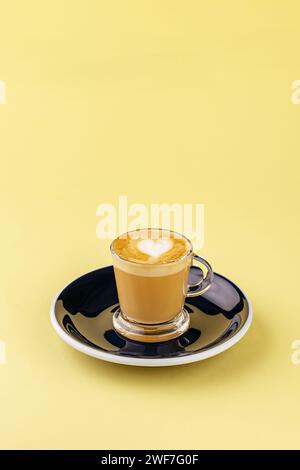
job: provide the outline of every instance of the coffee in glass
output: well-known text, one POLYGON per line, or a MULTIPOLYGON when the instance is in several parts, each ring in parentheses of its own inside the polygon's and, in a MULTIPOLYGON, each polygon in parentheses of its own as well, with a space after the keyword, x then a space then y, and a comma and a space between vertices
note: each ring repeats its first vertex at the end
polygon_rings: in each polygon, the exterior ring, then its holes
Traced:
POLYGON ((174 338, 184 333, 189 328, 189 314, 184 308, 185 297, 199 295, 208 289, 212 281, 213 273, 208 262, 193 253, 191 242, 181 234, 167 230, 150 228, 132 231, 117 238, 111 246, 117 288, 120 305, 120 309, 115 312, 113 320, 114 326, 120 334, 133 340, 150 342, 163 341, 174 338), (206 275, 192 291, 188 285, 188 274, 194 258, 206 269, 206 275))

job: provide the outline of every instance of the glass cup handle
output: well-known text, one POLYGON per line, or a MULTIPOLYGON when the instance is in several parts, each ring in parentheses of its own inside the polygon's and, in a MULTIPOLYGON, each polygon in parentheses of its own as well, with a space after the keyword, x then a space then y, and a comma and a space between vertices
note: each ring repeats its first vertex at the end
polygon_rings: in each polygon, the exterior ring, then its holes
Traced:
MULTIPOLYGON (((189 285, 188 283, 188 288, 187 290, 186 297, 193 297, 198 296, 202 294, 208 290, 213 280, 213 271, 211 265, 203 258, 195 254, 193 254, 193 261, 197 261, 200 265, 205 266, 206 270, 206 273, 202 280, 196 285, 189 285)), ((200 267, 201 271, 203 270, 200 267)))

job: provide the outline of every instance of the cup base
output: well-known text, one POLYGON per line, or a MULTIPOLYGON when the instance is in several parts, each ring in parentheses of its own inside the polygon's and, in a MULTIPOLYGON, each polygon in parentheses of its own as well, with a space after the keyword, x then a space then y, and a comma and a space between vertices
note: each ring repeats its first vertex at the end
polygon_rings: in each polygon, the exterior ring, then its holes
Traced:
POLYGON ((181 312, 172 320, 164 323, 156 324, 147 324, 130 321, 124 317, 120 308, 114 312, 113 319, 113 323, 114 327, 119 334, 129 339, 141 342, 158 342, 171 340, 185 333, 189 327, 190 319, 188 312, 183 308, 181 312))

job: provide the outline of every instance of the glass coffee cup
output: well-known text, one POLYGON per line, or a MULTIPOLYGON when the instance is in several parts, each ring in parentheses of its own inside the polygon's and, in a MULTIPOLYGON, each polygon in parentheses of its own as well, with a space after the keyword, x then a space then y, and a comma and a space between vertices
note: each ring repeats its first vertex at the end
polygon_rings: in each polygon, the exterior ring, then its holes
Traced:
POLYGON ((138 229, 120 236, 112 242, 111 247, 115 277, 120 306, 115 312, 113 318, 114 327, 119 334, 132 340, 147 342, 158 342, 173 339, 183 334, 189 327, 190 317, 184 306, 185 299, 203 294, 211 285, 213 278, 213 272, 209 263, 203 258, 193 253, 192 242, 179 233, 163 229, 150 229, 138 229), (188 284, 189 271, 195 262, 200 265, 203 274, 195 284, 188 284))

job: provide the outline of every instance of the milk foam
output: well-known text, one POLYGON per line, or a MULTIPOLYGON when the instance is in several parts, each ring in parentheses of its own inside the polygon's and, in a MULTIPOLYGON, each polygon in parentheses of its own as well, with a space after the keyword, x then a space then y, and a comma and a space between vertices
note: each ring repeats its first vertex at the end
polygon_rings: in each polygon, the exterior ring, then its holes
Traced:
POLYGON ((138 250, 152 257, 157 258, 171 249, 173 245, 173 241, 170 239, 160 239, 156 240, 148 239, 143 239, 137 243, 137 246, 138 250))
POLYGON ((182 236, 166 230, 152 229, 141 229, 121 236, 113 242, 113 250, 122 260, 147 265, 162 265, 176 262, 185 257, 185 255, 191 252, 191 245, 189 241, 182 236))

